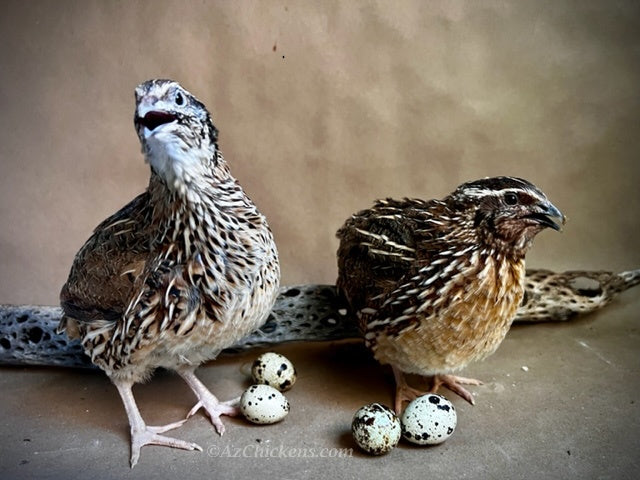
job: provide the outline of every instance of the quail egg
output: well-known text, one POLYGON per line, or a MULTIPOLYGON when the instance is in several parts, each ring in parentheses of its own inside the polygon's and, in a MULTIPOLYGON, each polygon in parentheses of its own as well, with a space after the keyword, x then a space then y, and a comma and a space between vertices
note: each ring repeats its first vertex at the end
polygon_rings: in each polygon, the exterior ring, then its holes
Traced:
POLYGON ((242 413, 250 422, 258 424, 270 424, 279 422, 287 415, 290 409, 289 403, 285 396, 278 390, 268 385, 261 384, 250 386, 242 395, 240 399, 240 409, 242 413))
POLYGON ((280 354, 272 352, 268 352, 259 356, 252 364, 251 372, 253 380, 258 384, 265 384, 275 388, 283 392, 289 390, 295 382, 297 377, 296 371, 292 363, 284 356, 280 354))
POLYGON ((361 407, 355 414, 352 421, 352 434, 358 446, 367 453, 374 455, 381 455, 387 453, 397 445, 401 435, 401 427, 399 419, 391 409, 379 403, 374 403, 361 407))
POLYGON ((426 394, 415 399, 408 404, 401 417, 402 434, 405 439, 412 443, 420 445, 432 445, 441 443, 448 439, 453 433, 456 427, 457 421, 457 416, 455 408, 453 404, 443 396, 435 394, 426 394))

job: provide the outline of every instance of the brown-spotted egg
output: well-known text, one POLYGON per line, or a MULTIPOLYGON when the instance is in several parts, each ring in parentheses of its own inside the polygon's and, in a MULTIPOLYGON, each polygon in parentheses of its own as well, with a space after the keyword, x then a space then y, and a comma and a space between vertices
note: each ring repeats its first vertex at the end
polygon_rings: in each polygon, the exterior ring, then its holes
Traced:
POLYGON ((264 384, 269 385, 283 392, 289 390, 293 385, 297 378, 296 370, 291 362, 284 356, 280 354, 272 352, 266 352, 259 356, 252 364, 251 372, 253 380, 258 384, 264 384))
POLYGON ((412 443, 420 445, 432 445, 441 443, 448 439, 453 433, 457 424, 457 416, 455 408, 453 404, 443 396, 435 394, 426 394, 415 399, 408 404, 401 417, 402 435, 405 439, 412 443))
POLYGON ((285 396, 278 390, 268 385, 261 384, 250 386, 242 395, 240 399, 240 409, 242 413, 250 422, 258 424, 271 424, 281 421, 288 413, 290 409, 289 403, 285 396))
POLYGON ((361 407, 355 414, 352 421, 352 434, 358 446, 368 453, 375 455, 381 455, 387 453, 397 445, 401 435, 401 427, 399 419, 391 409, 379 403, 374 403, 361 407))

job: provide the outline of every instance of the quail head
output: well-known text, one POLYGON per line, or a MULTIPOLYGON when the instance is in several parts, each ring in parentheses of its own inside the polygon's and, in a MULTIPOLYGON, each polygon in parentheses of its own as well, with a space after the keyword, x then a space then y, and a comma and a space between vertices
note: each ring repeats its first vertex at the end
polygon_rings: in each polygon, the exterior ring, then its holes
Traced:
POLYGON ((165 431, 178 427, 187 419, 159 427, 145 425, 132 394, 132 385, 148 378, 155 368, 162 367, 176 371, 192 389, 198 400, 188 417, 203 407, 220 435, 225 431, 220 416, 237 414, 236 401, 221 402, 194 376, 196 368, 264 323, 277 295, 279 283, 279 266, 276 248, 267 222, 231 174, 217 144, 218 133, 205 106, 177 82, 169 80, 150 80, 136 87, 134 123, 151 173, 148 189, 99 225, 75 257, 68 279, 61 292, 61 304, 65 314, 58 329, 79 340, 92 361, 106 372, 121 394, 131 429, 131 467, 137 463, 142 445, 153 444, 192 450, 201 448, 196 444, 160 435, 165 431))
POLYGON ((417 374, 430 377, 433 392, 444 385, 471 403, 474 398, 461 384, 480 384, 477 380, 451 375, 471 362, 482 359, 494 352, 505 337, 522 299, 525 270, 525 255, 536 235, 545 228, 559 229, 565 218, 537 187, 525 180, 511 177, 494 177, 465 183, 442 200, 378 200, 371 209, 361 211, 349 218, 337 234, 340 240, 338 255, 339 275, 337 285, 357 318, 366 343, 378 361, 392 366, 396 382, 396 412, 401 412, 403 403, 422 393, 407 384, 403 374, 417 374))

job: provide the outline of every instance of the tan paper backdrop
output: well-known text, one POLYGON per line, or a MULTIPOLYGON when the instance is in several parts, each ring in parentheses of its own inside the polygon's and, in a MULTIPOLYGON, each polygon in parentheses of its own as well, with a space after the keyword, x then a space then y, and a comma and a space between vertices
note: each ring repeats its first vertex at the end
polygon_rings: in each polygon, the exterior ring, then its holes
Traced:
POLYGON ((349 214, 384 196, 442 197, 463 181, 490 175, 520 175, 538 184, 569 218, 564 234, 545 232, 537 240, 528 265, 558 268, 640 268, 639 188, 640 174, 640 3, 601 1, 352 2, 342 1, 186 2, 152 1, 2 2, 0 29, 0 303, 55 303, 74 255, 96 224, 145 188, 148 175, 132 124, 134 86, 151 77, 176 78, 208 105, 221 132, 221 147, 234 173, 270 221, 280 248, 284 283, 333 282, 336 273, 334 232, 349 214))

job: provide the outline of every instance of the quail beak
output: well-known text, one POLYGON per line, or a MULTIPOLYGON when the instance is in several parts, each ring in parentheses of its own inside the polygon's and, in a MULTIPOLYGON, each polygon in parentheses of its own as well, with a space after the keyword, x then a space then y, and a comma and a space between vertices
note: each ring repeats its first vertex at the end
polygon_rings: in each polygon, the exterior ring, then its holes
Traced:
POLYGON ((557 231, 561 231, 566 221, 566 217, 552 204, 549 202, 543 203, 536 206, 534 211, 533 211, 524 217, 534 221, 546 227, 551 228, 557 231))
POLYGON ((150 131, 152 131, 159 126, 164 124, 169 123, 177 119, 176 115, 168 112, 156 111, 149 111, 142 117, 136 115, 135 122, 136 124, 141 125, 145 127, 150 131))

